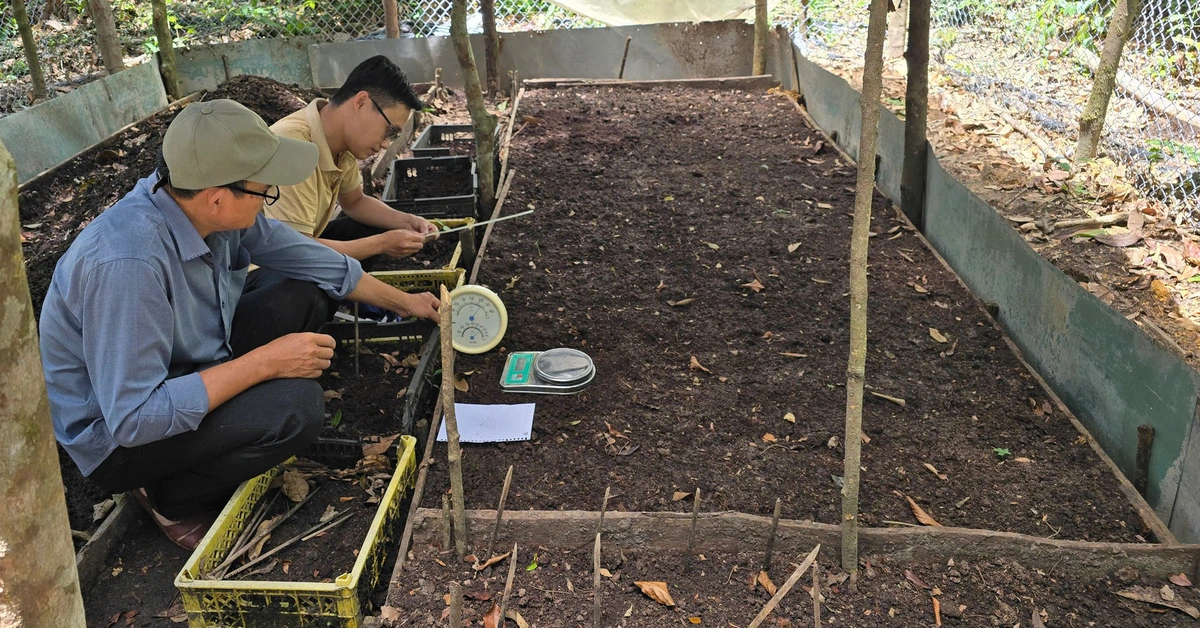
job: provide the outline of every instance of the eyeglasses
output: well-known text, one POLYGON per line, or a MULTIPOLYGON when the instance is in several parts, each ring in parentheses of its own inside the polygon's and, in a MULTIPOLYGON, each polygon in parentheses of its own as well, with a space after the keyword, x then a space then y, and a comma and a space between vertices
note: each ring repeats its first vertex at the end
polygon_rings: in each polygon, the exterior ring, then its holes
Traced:
POLYGON ((387 125, 387 129, 385 137, 388 141, 393 141, 398 138, 402 131, 402 129, 393 125, 384 111, 373 98, 369 97, 375 109, 378 111, 385 121, 387 125))
POLYGON ((274 204, 280 197, 280 190, 278 186, 270 186, 266 192, 257 192, 232 184, 225 187, 241 193, 261 197, 267 200, 264 202, 269 206, 274 204), (274 194, 269 193, 273 188, 274 194))

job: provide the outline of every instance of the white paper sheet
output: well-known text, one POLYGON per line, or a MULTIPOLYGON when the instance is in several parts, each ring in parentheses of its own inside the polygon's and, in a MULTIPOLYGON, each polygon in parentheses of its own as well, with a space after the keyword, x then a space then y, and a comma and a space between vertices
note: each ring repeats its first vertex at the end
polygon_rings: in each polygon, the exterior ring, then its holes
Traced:
MULTIPOLYGON (((517 404, 471 404, 455 403, 455 412, 461 443, 485 443, 515 441, 531 440, 535 403, 517 404)), ((437 442, 447 442, 446 424, 444 418, 437 437, 437 442)))

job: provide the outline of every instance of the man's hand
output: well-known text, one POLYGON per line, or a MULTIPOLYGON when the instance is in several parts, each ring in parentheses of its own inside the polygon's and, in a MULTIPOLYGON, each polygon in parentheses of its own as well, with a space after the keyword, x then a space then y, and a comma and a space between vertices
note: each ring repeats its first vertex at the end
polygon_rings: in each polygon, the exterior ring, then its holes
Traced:
POLYGON ((330 335, 315 333, 293 333, 281 337, 255 350, 250 354, 259 353, 265 364, 272 368, 273 377, 268 379, 287 378, 305 378, 314 379, 320 376, 322 372, 330 366, 336 342, 330 335))
POLYGON ((403 293, 405 297, 400 307, 396 312, 402 316, 414 316, 427 319, 436 322, 440 322, 438 310, 440 306, 439 299, 431 293, 403 293))
POLYGON ((406 229, 394 229, 382 233, 374 237, 378 238, 381 245, 381 252, 391 257, 398 258, 410 256, 422 249, 425 239, 422 233, 406 229))
POLYGON ((423 235, 426 241, 436 239, 440 230, 437 226, 421 216, 411 215, 410 229, 423 235))

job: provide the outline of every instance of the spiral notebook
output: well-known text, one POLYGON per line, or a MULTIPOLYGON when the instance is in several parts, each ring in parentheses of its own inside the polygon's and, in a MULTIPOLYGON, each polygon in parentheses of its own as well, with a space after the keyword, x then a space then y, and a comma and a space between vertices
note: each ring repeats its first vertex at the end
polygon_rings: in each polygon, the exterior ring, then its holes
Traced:
MULTIPOLYGON (((455 412, 461 443, 484 443, 518 441, 531 440, 535 403, 517 404, 471 404, 455 403, 455 412)), ((447 428, 444 417, 437 438, 437 442, 447 442, 447 428)))

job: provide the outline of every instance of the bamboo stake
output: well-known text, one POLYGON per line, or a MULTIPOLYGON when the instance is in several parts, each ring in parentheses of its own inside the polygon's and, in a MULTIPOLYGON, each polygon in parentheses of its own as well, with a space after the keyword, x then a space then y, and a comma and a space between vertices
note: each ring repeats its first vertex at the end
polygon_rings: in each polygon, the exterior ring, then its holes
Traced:
MULTIPOLYGON (((484 258, 487 243, 489 242, 493 227, 496 222, 489 222, 482 237, 479 241, 476 250, 475 264, 473 264, 468 283, 475 283, 484 258)), ((508 194, 512 180, 515 175, 515 169, 507 172, 507 178, 503 180, 501 189, 498 195, 495 207, 492 214, 493 219, 499 217, 508 194)))
POLYGON ((450 550, 452 543, 451 521, 452 519, 450 505, 450 500, 448 495, 444 494, 441 496, 442 502, 442 513, 441 526, 443 550, 448 551, 450 550))
POLYGON ((462 612, 463 598, 461 586, 457 581, 450 582, 450 603, 449 624, 450 628, 462 628, 462 612))
POLYGON ((502 491, 497 509, 495 523, 490 537, 488 542, 487 549, 484 555, 484 560, 488 560, 492 555, 492 550, 494 546, 494 542, 499 532, 504 511, 504 509, 514 470, 514 466, 510 465, 504 481, 502 491))
POLYGON ((688 540, 686 561, 689 566, 693 558, 694 543, 700 500, 700 490, 698 487, 695 491, 691 522, 688 540))
POLYGON ((819 543, 807 556, 783 585, 782 585, 754 619, 746 628, 758 628, 766 618, 778 605, 782 599, 794 586, 805 572, 815 561, 820 548, 819 543))
POLYGON ((305 541, 320 533, 333 528, 357 514, 357 510, 353 510, 328 523, 319 523, 296 535, 267 552, 229 572, 223 578, 231 577, 247 569, 299 541, 305 541))
POLYGON ((764 571, 769 571, 771 565, 773 554, 773 548, 776 536, 779 520, 781 513, 781 499, 777 498, 775 505, 774 512, 766 548, 762 569, 764 571))
MULTIPOLYGON (((432 462, 433 450, 440 425, 441 409, 441 401, 440 396, 435 404, 428 434, 424 453, 415 486, 411 503, 419 505, 422 500, 428 474, 428 469, 432 462)), ((390 582, 394 585, 398 582, 407 558, 407 549, 410 544, 415 525, 418 508, 412 507, 409 511, 399 546, 397 559, 393 571, 390 582)))
POLYGON ((887 0, 871 0, 861 102, 861 132, 850 256, 850 348, 847 366, 844 478, 842 508, 842 568, 855 578, 857 574, 858 530, 858 498, 860 481, 862 418, 867 342, 867 310, 868 290, 867 275, 868 241, 875 176, 875 164, 882 85, 882 50, 887 18, 887 0))
POLYGON ((508 605, 515 574, 518 557, 518 547, 515 542, 509 560, 510 564, 500 608, 500 618, 499 623, 501 627, 504 624, 508 605))
POLYGON ((232 572, 226 573, 235 560, 243 555, 288 519, 304 505, 321 487, 311 490, 306 497, 287 511, 267 529, 255 534, 252 538, 239 548, 231 552, 212 572, 216 579, 222 579, 241 570, 240 568, 232 572))
POLYGON ((821 628, 821 599, 819 573, 820 569, 819 562, 814 562, 812 566, 813 574, 812 596, 814 605, 814 624, 815 628, 821 628))
POLYGON ((601 616, 600 589, 601 541, 601 534, 597 532, 595 539, 593 562, 594 609, 593 616, 593 628, 600 628, 601 616))
POLYGON ((466 556, 468 535, 465 511, 461 445, 454 404, 454 374, 455 352, 453 347, 452 324, 452 298, 443 284, 440 296, 440 337, 442 357, 442 384, 441 395, 447 430, 447 457, 450 473, 453 513, 455 551, 460 558, 466 556))
POLYGON ((624 47, 624 50, 621 62, 618 78, 620 80, 622 80, 626 65, 630 45, 632 38, 631 36, 627 36, 624 47))
POLYGON ((611 487, 606 487, 606 488, 601 507, 599 517, 596 534, 602 534, 604 518, 608 502, 611 496, 611 487))

